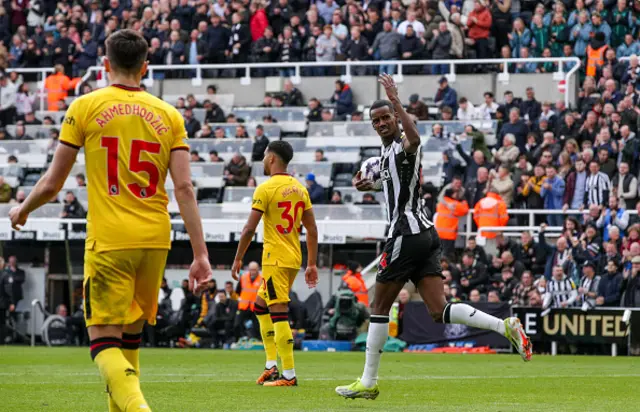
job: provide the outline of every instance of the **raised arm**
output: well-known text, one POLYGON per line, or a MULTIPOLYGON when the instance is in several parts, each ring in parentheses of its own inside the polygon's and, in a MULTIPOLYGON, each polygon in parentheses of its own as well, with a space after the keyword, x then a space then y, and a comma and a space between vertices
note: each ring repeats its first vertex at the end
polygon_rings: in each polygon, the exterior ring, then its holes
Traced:
POLYGON ((421 143, 420 137, 417 128, 416 124, 411 117, 405 110, 398 96, 397 86, 394 81, 392 76, 388 74, 380 74, 379 81, 383 86, 389 100, 393 105, 394 110, 401 121, 405 135, 405 139, 403 143, 405 152, 408 153, 416 153, 421 143))
POLYGON ((212 278, 212 272, 209 260, 208 251, 204 237, 201 220, 194 189, 192 184, 191 177, 189 153, 187 150, 173 150, 171 154, 169 167, 172 179, 175 189, 175 196, 184 224, 189 236, 193 252, 193 262, 190 268, 189 279, 189 285, 191 290, 197 293, 201 291, 206 287, 206 283, 212 278))

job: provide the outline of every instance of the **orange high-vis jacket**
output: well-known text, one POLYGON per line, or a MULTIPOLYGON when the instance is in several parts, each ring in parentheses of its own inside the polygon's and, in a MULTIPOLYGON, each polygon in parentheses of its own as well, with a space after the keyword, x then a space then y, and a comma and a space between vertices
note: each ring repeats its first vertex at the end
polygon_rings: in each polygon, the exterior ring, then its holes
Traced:
MULTIPOLYGON (((487 227, 506 226, 510 217, 507 212, 507 207, 504 201, 498 194, 489 192, 487 196, 476 203, 474 210, 474 220, 478 228, 487 227)), ((489 239, 492 239, 496 237, 496 232, 482 232, 482 236, 489 239)))
POLYGON ((608 47, 609 46, 605 45, 597 49, 593 49, 589 44, 586 51, 587 55, 587 62, 586 75, 588 76, 595 77, 597 73, 597 68, 604 66, 604 61, 605 53, 608 47))
POLYGON ((71 79, 63 73, 55 73, 45 78, 45 88, 47 91, 48 111, 58 111, 57 102, 61 100, 65 100, 68 95, 68 91, 74 89, 81 80, 81 78, 77 78, 71 79))
POLYGON ((253 310, 258 291, 261 285, 262 281, 262 276, 258 275, 254 281, 251 280, 250 273, 248 272, 243 274, 240 280, 241 290, 238 307, 239 310, 253 310))
POLYGON ((367 308, 369 305, 369 297, 365 282, 362 277, 361 273, 355 273, 349 270, 342 278, 342 280, 349 288, 354 294, 358 302, 364 304, 367 308))
POLYGON ((464 216, 468 213, 469 209, 468 205, 466 201, 461 201, 445 196, 441 202, 436 206, 436 212, 435 227, 440 238, 444 240, 454 240, 457 238, 457 234, 459 222, 459 218, 464 216))

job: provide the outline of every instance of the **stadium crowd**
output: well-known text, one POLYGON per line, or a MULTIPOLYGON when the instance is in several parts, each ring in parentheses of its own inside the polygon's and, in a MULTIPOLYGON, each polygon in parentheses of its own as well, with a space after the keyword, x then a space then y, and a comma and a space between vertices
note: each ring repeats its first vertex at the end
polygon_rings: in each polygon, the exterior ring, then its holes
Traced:
MULTIPOLYGON (((475 57, 577 56, 586 60, 576 107, 566 107, 564 102, 537 101, 533 86, 522 96, 485 94, 483 102, 472 102, 442 76, 437 93, 426 103, 417 93, 407 98, 408 111, 418 120, 498 120, 495 143, 470 125, 461 135, 449 136, 442 125, 434 125, 430 135, 450 146, 444 153, 441 185, 423 184, 423 199, 433 215, 444 246, 443 266, 449 300, 505 302, 522 305, 555 307, 640 306, 640 187, 640 135, 638 29, 639 2, 546 2, 512 1, 350 2, 320 1, 313 4, 280 0, 265 4, 258 1, 123 1, 46 2, 39 0, 13 0, 0 9, 0 68, 57 67, 48 84, 50 110, 66 110, 65 95, 76 85, 78 77, 104 54, 104 38, 119 28, 129 27, 142 31, 151 44, 151 64, 171 64, 369 60, 453 59, 475 57), (499 234, 486 233, 496 251, 486 250, 472 237, 461 244, 457 232, 460 218, 474 208, 474 226, 529 225, 528 216, 506 215, 506 209, 545 209, 558 214, 536 215, 539 236, 525 231, 518 240, 499 234), (545 227, 563 227, 556 239, 545 227), (461 148, 464 140, 471 141, 471 152, 461 148), (580 210, 569 215, 557 213, 562 210, 580 210)), ((225 160, 215 151, 191 154, 193 162, 225 162, 225 186, 256 186, 249 164, 259 161, 269 140, 260 126, 251 137, 240 118, 225 112, 212 99, 200 101, 186 94, 176 105, 183 110, 189 137, 196 139, 248 138, 253 142, 251 160, 237 153, 225 160), (237 123, 234 136, 210 123, 237 123), (201 123, 193 115, 192 108, 206 109, 205 121, 201 123)), ((223 345, 242 336, 255 336, 255 324, 240 317, 242 284, 219 287, 215 283, 200 301, 185 293, 180 306, 162 315, 163 303, 170 294, 165 284, 159 315, 181 328, 182 337, 204 328, 223 345), (215 312, 215 328, 204 320, 215 312)), ((364 120, 349 85, 337 80, 335 91, 327 96, 305 97, 287 80, 282 93, 266 95, 260 107, 308 106, 308 122, 364 120)), ((36 97, 28 88, 35 75, 11 72, 0 74, 0 121, 3 126, 17 124, 14 136, 0 128, 0 140, 31 140, 23 125, 55 124, 51 117, 38 120, 34 115, 36 97)), ((25 195, 7 183, 5 177, 22 182, 26 175, 17 156, 10 156, 0 179, 0 203, 21 202, 25 195)), ((342 204, 341 194, 320 186, 311 172, 305 178, 314 203, 342 204)), ((82 217, 86 213, 73 192, 66 193, 61 217, 82 217)), ((508 71, 516 73, 552 72, 554 64, 509 64, 508 71)), ((415 73, 446 74, 447 65, 409 68, 415 73)), ((332 67, 317 67, 304 75, 337 75, 332 67)), ((58 129, 50 129, 50 154, 57 144, 58 129)), ((325 153, 318 148, 315 161, 326 162, 325 153)), ((396 67, 386 65, 379 70, 393 73, 396 67)), ((473 70, 503 70, 500 65, 473 70)), ((263 117, 263 125, 276 121, 270 116, 263 117)), ((364 66, 354 74, 372 74, 364 66)), ((78 187, 84 186, 84 176, 77 175, 78 187)), ((376 203, 374 196, 366 196, 364 203, 376 203)), ((179 70, 158 76, 181 76, 179 70)), ((216 95, 215 85, 208 87, 207 94, 216 95)), ((277 74, 265 69, 255 75, 277 74)), ((215 76, 234 75, 223 71, 215 76)), ((295 327, 306 328, 304 320, 295 327)))
MULTIPOLYGON (((623 1, 562 1, 488 0, 392 1, 368 0, 360 2, 328 0, 315 2, 280 0, 268 2, 260 0, 93 0, 73 1, 13 0, 0 9, 0 67, 49 68, 60 64, 68 76, 79 76, 104 55, 104 41, 109 34, 121 28, 130 28, 141 32, 151 45, 150 64, 180 64, 267 62, 275 63, 385 60, 452 59, 502 57, 576 56, 592 62, 590 71, 605 59, 605 51, 610 49, 608 61, 640 52, 638 18, 640 3, 623 1)), ((555 70, 553 63, 540 64, 513 64, 507 70, 518 73, 547 72, 555 70)), ((447 74, 448 64, 409 67, 409 73, 447 74)), ((304 75, 335 74, 335 68, 329 66, 306 68, 304 75)), ((257 76, 274 74, 276 69, 256 69, 257 76)), ((363 66, 356 69, 353 74, 367 74, 374 70, 363 66)), ((156 76, 188 76, 190 71, 174 72, 156 76)), ((383 65, 378 70, 394 73, 395 65, 383 65)), ((212 75, 234 75, 233 71, 216 72, 212 75)), ((293 69, 283 68, 280 74, 289 75, 293 69)))

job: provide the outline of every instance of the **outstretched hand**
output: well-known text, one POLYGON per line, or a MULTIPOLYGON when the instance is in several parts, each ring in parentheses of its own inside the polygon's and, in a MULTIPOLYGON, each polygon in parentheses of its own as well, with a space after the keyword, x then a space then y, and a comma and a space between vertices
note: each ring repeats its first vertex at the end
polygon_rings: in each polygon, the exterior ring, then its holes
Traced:
POLYGON ((379 76, 378 80, 380 84, 384 87, 386 94, 389 100, 393 103, 399 102, 398 91, 397 85, 393 79, 392 75, 384 73, 379 76))

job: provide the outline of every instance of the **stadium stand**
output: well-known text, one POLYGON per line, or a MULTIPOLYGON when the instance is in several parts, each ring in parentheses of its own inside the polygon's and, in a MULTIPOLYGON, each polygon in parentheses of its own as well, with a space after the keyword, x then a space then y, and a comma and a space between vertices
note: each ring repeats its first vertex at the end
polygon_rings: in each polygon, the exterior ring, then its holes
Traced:
MULTIPOLYGON (((192 153, 192 173, 203 218, 225 228, 210 233, 221 271, 231 263, 226 248, 246 217, 255 186, 266 179, 260 160, 262 147, 256 136, 259 127, 268 140, 283 139, 291 143, 296 153, 289 171, 305 184, 316 183, 324 189, 315 206, 318 221, 325 224, 326 243, 341 243, 321 251, 324 269, 339 272, 348 259, 371 263, 384 236, 386 214, 381 193, 362 194, 350 185, 361 161, 380 154, 380 141, 369 123, 369 105, 381 95, 374 76, 380 70, 397 71, 401 96, 414 116, 423 140, 422 175, 423 199, 441 233, 452 228, 444 224, 437 206, 443 202, 466 202, 471 211, 459 219, 457 240, 443 258, 449 300, 478 299, 541 307, 553 277, 570 279, 579 296, 573 305, 639 307, 640 232, 639 203, 640 154, 639 61, 638 2, 578 4, 515 2, 387 2, 350 3, 337 9, 344 19, 330 27, 340 46, 326 50, 312 46, 326 35, 313 34, 332 14, 321 13, 324 3, 272 2, 266 10, 274 37, 253 30, 251 13, 243 2, 205 2, 207 14, 191 19, 173 9, 158 9, 149 1, 83 2, 79 18, 71 17, 71 8, 35 0, 42 5, 43 15, 33 20, 30 11, 10 5, 11 23, 1 19, 4 46, 0 46, 0 123, 0 216, 27 194, 50 162, 66 107, 75 97, 74 89, 54 90, 49 79, 77 79, 79 95, 104 83, 99 64, 107 34, 123 26, 140 30, 151 44, 150 63, 172 67, 152 70, 150 91, 186 113, 192 153), (490 224, 478 238, 478 204, 491 193, 498 194, 510 211, 508 224, 490 224), (224 177, 235 158, 246 161, 252 173, 245 186, 226 186, 224 177), (621 286, 613 298, 595 287, 588 269, 594 265, 596 279, 616 278, 621 286), (232 13, 241 13, 240 38, 239 53, 231 53, 234 42, 229 20, 232 13), (490 8, 491 30, 480 30, 473 22, 476 12, 490 8), (82 37, 71 38, 59 28, 77 24, 82 37), (501 58, 490 64, 464 64, 464 59, 501 58), (217 64, 216 68, 180 68, 181 64, 217 64), (404 17, 410 11, 418 16, 410 31, 404 17), (222 28, 207 23, 222 12, 222 28), (170 31, 179 31, 180 41, 168 42, 170 31), (391 32, 383 32, 380 18, 391 23, 391 32), (56 64, 62 65, 62 73, 48 75, 56 64), (108 23, 96 23, 96 15, 103 15, 108 23), (13 91, 16 101, 1 100, 13 91), (197 31, 197 40, 187 38, 192 29, 197 31), (49 53, 62 44, 68 46, 61 52, 49 53), (275 65, 303 63, 290 69, 275 65), (566 72, 580 69, 570 80, 566 72), (195 45, 201 53, 189 55, 195 45)), ((83 226, 59 225, 64 203, 50 203, 35 213, 40 241, 44 232, 81 233, 83 226)), ((35 242, 28 254, 23 240, 16 240, 3 222, 0 233, 8 251, 37 261, 45 242, 35 242)), ((64 187, 87 209, 87 191, 78 175, 85 173, 82 153, 64 187)), ((177 269, 182 265, 179 220, 174 221, 175 250, 168 263, 177 269)), ((169 180, 169 213, 178 218, 169 180)), ((53 292, 51 305, 74 301, 53 292)), ((67 274, 67 264, 54 259, 54 271, 67 274)), ((337 281, 322 293, 325 302, 339 285, 337 281)), ((72 242, 71 248, 78 254, 82 244, 72 242)), ((551 308, 564 301, 549 298, 551 308)), ((371 285, 371 269, 365 275, 371 285)))

